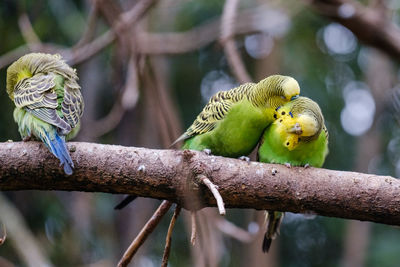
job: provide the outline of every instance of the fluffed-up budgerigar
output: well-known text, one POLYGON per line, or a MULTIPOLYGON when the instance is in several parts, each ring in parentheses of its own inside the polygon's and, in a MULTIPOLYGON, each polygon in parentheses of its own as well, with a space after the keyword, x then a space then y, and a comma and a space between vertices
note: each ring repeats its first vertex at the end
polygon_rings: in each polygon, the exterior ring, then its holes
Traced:
MULTIPOLYGON (((278 75, 273 75, 264 79, 257 83, 247 83, 226 91, 221 91, 212 96, 209 101, 190 127, 171 146, 180 141, 184 141, 182 149, 204 150, 208 150, 213 154, 228 157, 238 157, 248 155, 256 146, 265 128, 274 121, 274 113, 276 109, 291 100, 299 96, 300 92, 300 88, 298 83, 293 77, 278 75)), ((114 208, 121 209, 133 200, 136 196, 129 196, 114 208)))
POLYGON ((68 151, 65 141, 75 136, 79 130, 80 120, 83 112, 84 106, 79 84, 77 83, 78 77, 75 70, 68 66, 60 55, 55 55, 40 53, 31 53, 22 57, 7 68, 7 93, 16 106, 14 113, 14 119, 18 125, 18 129, 23 139, 27 140, 31 138, 41 140, 48 148, 60 161, 64 168, 65 173, 68 175, 72 174, 74 166, 68 151))
POLYGON ((274 121, 274 113, 276 109, 291 100, 297 97, 300 93, 300 87, 296 80, 289 76, 273 75, 264 79, 257 83, 247 83, 226 91, 222 91, 215 94, 209 101, 190 127, 187 130, 176 142, 184 140, 183 149, 203 150, 206 149, 210 150, 212 154, 229 157, 236 157, 248 155, 254 148, 257 144, 265 128, 274 121))
MULTIPOLYGON (((321 167, 323 164, 328 153, 328 132, 325 126, 322 113, 317 103, 306 97, 301 97, 289 102, 277 110, 274 116, 276 119, 271 126, 266 129, 263 135, 258 152, 258 159, 260 162, 285 164, 293 166, 308 166, 321 167)), ((283 212, 273 211, 267 211, 267 228, 262 247, 264 252, 268 252, 272 241, 276 236, 279 231, 279 227, 284 215, 283 212)))

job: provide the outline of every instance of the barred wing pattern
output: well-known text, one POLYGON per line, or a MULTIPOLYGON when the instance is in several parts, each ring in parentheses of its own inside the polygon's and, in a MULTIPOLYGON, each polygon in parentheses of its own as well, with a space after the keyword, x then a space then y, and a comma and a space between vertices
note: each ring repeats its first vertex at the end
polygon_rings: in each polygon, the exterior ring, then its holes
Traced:
POLYGON ((80 92, 80 90, 75 90, 71 89, 68 87, 64 87, 64 100, 62 104, 62 109, 61 109, 64 116, 64 117, 69 124, 73 129, 79 122, 80 118, 83 114, 84 105, 83 104, 83 98, 80 92))
POLYGON ((21 58, 8 69, 7 84, 7 91, 15 103, 17 107, 25 109, 39 118, 55 126, 60 128, 62 134, 68 134, 72 128, 76 127, 83 113, 84 107, 84 103, 79 84, 77 83, 78 77, 75 70, 67 65, 60 55, 54 55, 39 53, 32 53, 21 58), (56 83, 54 79, 58 76, 64 77, 63 100, 58 107, 57 96, 55 89, 56 83), (16 83, 19 72, 27 69, 33 75, 29 78, 25 78, 16 83))
POLYGON ((254 87, 254 83, 247 83, 227 91, 221 91, 217 93, 212 97, 193 123, 181 137, 176 141, 187 139, 194 136, 206 133, 214 129, 217 123, 223 119, 228 114, 230 110, 233 105, 241 100, 248 95, 249 95, 249 91, 254 87))
POLYGON ((56 109, 58 105, 57 100, 57 96, 53 89, 55 87, 54 76, 53 74, 38 74, 30 78, 24 79, 17 83, 15 87, 14 98, 15 105, 19 108, 25 108, 29 112, 38 118, 61 129, 61 132, 65 134, 71 131, 71 125, 69 124, 58 115, 56 109))

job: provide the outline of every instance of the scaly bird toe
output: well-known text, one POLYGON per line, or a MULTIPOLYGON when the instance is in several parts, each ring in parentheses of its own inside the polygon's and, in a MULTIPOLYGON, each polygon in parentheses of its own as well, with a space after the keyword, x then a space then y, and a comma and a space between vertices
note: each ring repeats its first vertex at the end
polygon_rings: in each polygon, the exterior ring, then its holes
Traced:
POLYGON ((207 155, 211 155, 211 149, 206 149, 208 148, 204 149, 203 148, 203 152, 207 154, 207 155))
POLYGON ((243 161, 250 162, 250 158, 246 156, 242 156, 238 158, 238 159, 243 161))

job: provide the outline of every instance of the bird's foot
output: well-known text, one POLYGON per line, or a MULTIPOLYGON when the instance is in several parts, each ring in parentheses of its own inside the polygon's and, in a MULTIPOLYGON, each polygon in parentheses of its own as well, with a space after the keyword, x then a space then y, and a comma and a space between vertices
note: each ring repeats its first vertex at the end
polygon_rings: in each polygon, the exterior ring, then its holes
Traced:
POLYGON ((243 161, 250 162, 250 158, 246 156, 242 156, 238 158, 238 159, 243 161))
POLYGON ((283 164, 288 168, 291 168, 292 167, 290 163, 287 162, 283 164))
POLYGON ((25 142, 30 141, 31 140, 31 136, 30 135, 23 138, 24 143, 25 142))
POLYGON ((203 148, 203 152, 208 155, 211 155, 211 149, 206 149, 208 148, 204 149, 203 148))
POLYGON ((304 165, 304 169, 306 169, 310 167, 310 164, 308 163, 304 165))

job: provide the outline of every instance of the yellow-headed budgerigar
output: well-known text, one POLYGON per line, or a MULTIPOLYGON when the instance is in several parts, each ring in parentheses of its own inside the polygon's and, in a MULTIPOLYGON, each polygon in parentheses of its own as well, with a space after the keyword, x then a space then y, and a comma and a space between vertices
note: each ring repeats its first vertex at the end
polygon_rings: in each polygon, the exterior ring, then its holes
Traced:
MULTIPOLYGON (((177 139, 172 145, 180 141, 184 141, 182 149, 204 150, 216 155, 228 157, 238 157, 248 155, 256 146, 265 128, 274 121, 274 113, 276 109, 291 100, 299 96, 300 92, 300 88, 298 82, 290 76, 273 75, 264 79, 257 83, 247 83, 226 91, 221 91, 212 96, 209 101, 186 132, 177 139)), ((134 199, 134 196, 130 196, 117 206, 116 209, 121 209, 134 199)))
MULTIPOLYGON (((258 159, 260 162, 284 164, 288 166, 308 166, 321 167, 323 164, 328 153, 328 132, 325 126, 322 113, 317 103, 306 97, 300 97, 287 103, 277 110, 274 116, 276 119, 272 125, 266 129, 263 135, 258 152, 258 159)), ((272 241, 277 235, 284 213, 276 211, 267 211, 267 228, 262 247, 264 252, 268 252, 272 241)))
POLYGON ((274 121, 274 113, 276 109, 299 95, 300 91, 300 87, 296 80, 288 76, 274 75, 266 78, 257 83, 247 83, 226 91, 222 91, 215 94, 209 101, 193 123, 187 130, 177 141, 185 140, 182 149, 205 150, 210 150, 212 154, 229 157, 235 157, 248 155, 254 148, 257 144, 265 128, 274 121))
POLYGON ((84 106, 83 99, 81 94, 80 87, 77 82, 78 78, 76 71, 67 65, 60 55, 55 55, 40 53, 32 53, 24 56, 13 63, 7 70, 7 93, 16 106, 14 113, 14 119, 18 125, 18 129, 23 139, 28 140, 31 138, 41 140, 60 161, 64 168, 65 173, 69 175, 72 174, 74 166, 66 146, 65 140, 74 137, 79 129, 79 122, 83 112, 84 106))

